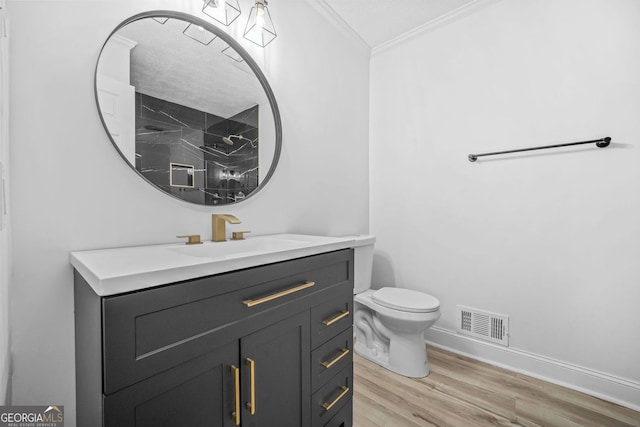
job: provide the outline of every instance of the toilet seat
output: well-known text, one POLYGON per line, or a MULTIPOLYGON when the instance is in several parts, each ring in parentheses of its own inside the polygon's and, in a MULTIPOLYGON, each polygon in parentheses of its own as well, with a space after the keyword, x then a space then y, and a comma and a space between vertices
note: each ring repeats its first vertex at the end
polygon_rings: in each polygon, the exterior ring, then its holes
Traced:
POLYGON ((390 287, 386 287, 375 291, 372 295, 372 301, 384 307, 405 312, 416 313, 427 313, 439 310, 439 303, 438 299, 425 293, 408 289, 390 287))

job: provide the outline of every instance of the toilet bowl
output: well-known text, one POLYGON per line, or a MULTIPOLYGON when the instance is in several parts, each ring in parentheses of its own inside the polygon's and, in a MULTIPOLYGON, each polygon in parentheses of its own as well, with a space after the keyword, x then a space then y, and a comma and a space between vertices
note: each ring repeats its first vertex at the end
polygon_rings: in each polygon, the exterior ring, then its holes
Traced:
POLYGON ((400 375, 417 378, 428 376, 429 370, 424 337, 424 331, 433 325, 440 317, 439 302, 435 297, 425 293, 403 288, 385 287, 378 290, 370 290, 372 270, 374 236, 357 236, 354 251, 354 310, 355 352, 361 356, 400 375))

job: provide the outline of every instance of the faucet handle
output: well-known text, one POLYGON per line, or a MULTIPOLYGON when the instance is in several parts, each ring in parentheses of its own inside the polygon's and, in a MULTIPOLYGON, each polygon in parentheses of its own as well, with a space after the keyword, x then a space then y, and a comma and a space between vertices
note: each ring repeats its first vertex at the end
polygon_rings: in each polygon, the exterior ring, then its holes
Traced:
POLYGON ((202 244, 203 243, 201 240, 200 235, 196 234, 197 235, 187 235, 177 236, 177 238, 186 238, 189 240, 185 243, 188 245, 198 244, 202 244))
POLYGON ((250 231, 234 231, 233 233, 232 231, 232 236, 231 240, 244 240, 244 234, 246 233, 250 233, 250 231))

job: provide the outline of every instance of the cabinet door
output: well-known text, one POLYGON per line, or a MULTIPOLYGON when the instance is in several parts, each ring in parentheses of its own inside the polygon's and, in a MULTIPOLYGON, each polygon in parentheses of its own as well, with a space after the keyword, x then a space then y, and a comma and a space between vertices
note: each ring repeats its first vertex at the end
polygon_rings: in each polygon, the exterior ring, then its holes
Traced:
POLYGON ((242 391, 243 400, 242 427, 253 426, 304 427, 310 425, 310 328, 309 311, 288 318, 258 331, 241 339, 242 391))
POLYGON ((104 398, 104 427, 201 427, 220 426, 225 427, 235 425, 232 414, 235 409, 235 400, 237 384, 231 367, 238 364, 239 350, 238 340, 216 350, 173 368, 104 398))

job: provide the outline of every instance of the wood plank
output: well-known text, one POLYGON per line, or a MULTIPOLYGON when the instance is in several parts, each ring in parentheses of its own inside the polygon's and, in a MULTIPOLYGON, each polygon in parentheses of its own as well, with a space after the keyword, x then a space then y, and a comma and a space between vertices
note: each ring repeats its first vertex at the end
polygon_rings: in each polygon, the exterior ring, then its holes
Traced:
POLYGON ((354 354, 354 427, 478 426, 575 426, 640 427, 640 413, 588 395, 440 349, 428 346, 429 361, 431 372, 428 377, 420 379, 407 378, 391 372, 359 356, 354 354))
POLYGON ((411 427, 434 426, 434 424, 419 424, 403 417, 399 417, 393 410, 389 409, 377 398, 368 396, 366 393, 356 391, 354 394, 354 426, 381 427, 394 426, 411 427))
POLYGON ((396 423, 389 426, 412 425, 409 422, 419 425, 449 425, 453 426, 470 425, 514 425, 511 420, 472 404, 467 403, 455 396, 441 392, 431 385, 420 380, 403 377, 392 373, 368 361, 359 359, 355 367, 354 382, 356 390, 366 395, 372 400, 382 403, 385 408, 396 415, 396 423))
POLYGON ((612 426, 618 421, 634 426, 640 426, 639 413, 630 409, 621 406, 583 393, 579 393, 568 388, 545 382, 540 380, 535 380, 540 382, 546 395, 557 399, 565 404, 569 404, 584 408, 606 416, 612 419, 612 426))

